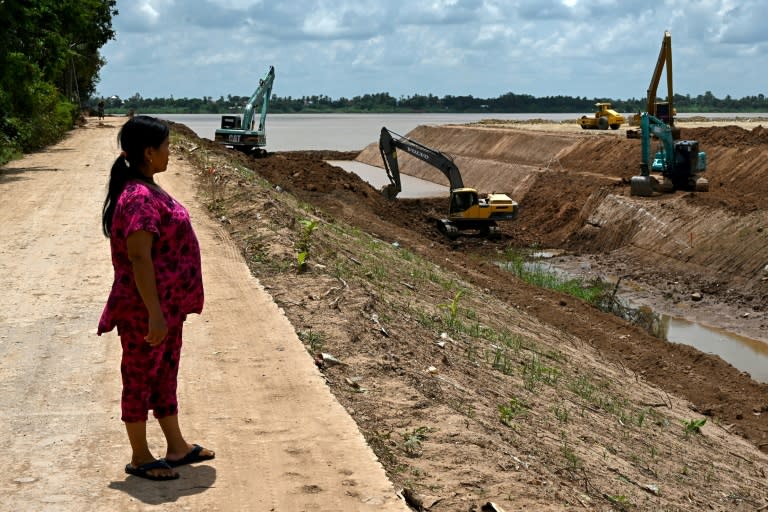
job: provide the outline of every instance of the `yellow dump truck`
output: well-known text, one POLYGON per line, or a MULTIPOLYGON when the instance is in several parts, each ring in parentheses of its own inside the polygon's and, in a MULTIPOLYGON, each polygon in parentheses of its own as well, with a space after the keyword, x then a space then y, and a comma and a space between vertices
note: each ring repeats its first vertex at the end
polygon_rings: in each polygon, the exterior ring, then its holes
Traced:
POLYGON ((597 110, 593 117, 583 116, 578 120, 579 125, 584 129, 596 129, 605 130, 609 128, 616 131, 625 121, 624 116, 611 108, 611 103, 596 103, 597 110))

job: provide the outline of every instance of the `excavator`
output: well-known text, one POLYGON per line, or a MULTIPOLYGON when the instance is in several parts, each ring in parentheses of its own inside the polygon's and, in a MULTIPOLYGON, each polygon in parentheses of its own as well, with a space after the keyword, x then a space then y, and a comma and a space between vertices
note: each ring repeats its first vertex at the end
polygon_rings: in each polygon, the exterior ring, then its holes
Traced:
POLYGON ((265 76, 259 81, 259 85, 246 104, 242 117, 238 115, 224 115, 221 119, 221 127, 215 131, 215 142, 254 156, 266 156, 266 141, 265 122, 275 75, 274 65, 270 67, 265 76), (254 110, 259 103, 261 107, 258 127, 254 130, 255 124, 254 110))
POLYGON ((397 152, 398 149, 438 169, 448 178, 450 186, 449 210, 447 217, 435 218, 437 229, 452 240, 463 234, 473 231, 487 237, 498 237, 501 233, 496 221, 514 220, 518 212, 518 204, 505 194, 491 193, 481 197, 477 190, 465 187, 459 170, 450 157, 438 151, 382 127, 379 140, 379 148, 390 184, 383 187, 381 192, 387 199, 394 200, 402 190, 397 152))
MULTIPOLYGON (((662 121, 670 126, 675 140, 679 138, 679 130, 674 127, 674 117, 676 113, 673 103, 674 98, 673 85, 672 62, 671 35, 669 31, 665 31, 656 65, 647 91, 646 100, 646 112, 650 115, 662 121), (657 91, 661 78, 662 73, 666 67, 667 97, 666 101, 657 101, 657 91)), ((640 112, 630 118, 630 126, 640 126, 642 113, 640 112)), ((627 130, 627 138, 640 138, 640 133, 636 130, 627 130)))
POLYGON ((670 31, 665 31, 659 55, 647 94, 646 112, 637 113, 629 123, 640 126, 640 131, 627 129, 627 138, 641 138, 642 157, 639 176, 632 176, 630 183, 630 195, 643 196, 651 196, 655 192, 671 192, 675 190, 708 191, 708 180, 700 175, 706 170, 707 162, 706 153, 699 151, 698 140, 680 140, 680 129, 674 126, 675 111, 673 103, 671 36, 670 31), (665 67, 668 93, 666 102, 657 101, 656 93, 661 77, 662 72, 665 67), (651 139, 659 141, 659 148, 652 162, 650 156, 651 139), (651 171, 661 174, 661 181, 651 175, 651 171))
POLYGON ((672 128, 669 124, 656 117, 644 112, 641 116, 640 124, 641 128, 642 152, 641 172, 640 176, 633 176, 630 183, 631 195, 642 196, 651 196, 655 192, 671 192, 677 189, 685 190, 708 191, 708 180, 700 175, 706 170, 707 164, 706 153, 699 151, 698 141, 689 140, 674 140, 672 128), (651 138, 657 139, 661 143, 651 163, 650 155, 651 138), (651 175, 651 171, 661 174, 661 181, 656 177, 651 175))

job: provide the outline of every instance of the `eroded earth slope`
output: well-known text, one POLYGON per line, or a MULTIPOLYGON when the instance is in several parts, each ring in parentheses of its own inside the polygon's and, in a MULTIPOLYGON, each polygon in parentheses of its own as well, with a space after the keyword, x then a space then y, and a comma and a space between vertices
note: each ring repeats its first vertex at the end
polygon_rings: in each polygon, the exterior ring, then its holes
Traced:
MULTIPOLYGON (((466 183, 481 190, 507 192, 522 204, 519 219, 504 226, 501 241, 468 237, 449 242, 436 232, 429 218, 443 213, 446 199, 389 201, 356 176, 324 162, 354 158, 380 166, 378 154, 372 146, 358 153, 285 152, 254 160, 217 147, 176 124, 178 155, 199 162, 201 197, 238 242, 253 271, 278 302, 325 373, 330 387, 355 420, 394 481, 406 490, 415 506, 434 511, 475 510, 490 500, 509 510, 560 510, 574 507, 592 510, 686 510, 692 508, 751 511, 765 504, 767 458, 760 450, 768 445, 768 388, 714 356, 662 340, 574 298, 527 285, 496 265, 507 252, 531 246, 563 249, 603 269, 619 270, 625 281, 638 283, 671 308, 686 306, 686 314, 739 318, 737 327, 755 337, 764 336, 766 317, 765 159, 768 143, 763 128, 683 128, 683 137, 698 140, 709 157, 710 193, 681 192, 650 198, 630 198, 628 182, 639 166, 639 142, 616 134, 549 133, 518 126, 420 127, 408 136, 454 156, 466 183), (704 294, 702 302, 690 303, 692 291, 704 294)), ((443 183, 433 170, 402 162, 404 172, 443 183)))

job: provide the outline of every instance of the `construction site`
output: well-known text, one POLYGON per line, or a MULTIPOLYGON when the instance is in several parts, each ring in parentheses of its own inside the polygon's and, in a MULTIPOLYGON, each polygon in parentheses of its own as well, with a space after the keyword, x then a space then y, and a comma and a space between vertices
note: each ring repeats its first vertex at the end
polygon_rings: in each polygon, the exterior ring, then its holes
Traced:
MULTIPOLYGON (((9 411, 0 431, 9 467, 0 489, 7 498, 1 509, 200 510, 427 510, 433 512, 478 510, 762 510, 767 505, 768 386, 715 354, 665 339, 568 291, 529 282, 511 270, 537 253, 556 253, 557 266, 584 277, 571 292, 591 288, 598 279, 653 310, 739 334, 759 354, 766 344, 766 134, 759 119, 678 123, 684 140, 696 140, 707 156, 707 191, 673 190, 633 196, 632 179, 641 174, 642 140, 626 137, 626 130, 584 130, 576 123, 497 123, 419 127, 404 135, 447 156, 461 173, 464 187, 514 201, 517 215, 497 221, 498 232, 446 235, 434 222, 448 213, 448 196, 420 199, 389 198, 365 180, 327 161, 363 161, 386 173, 374 132, 369 146, 353 152, 296 151, 249 155, 199 137, 184 125, 172 124, 169 167, 158 183, 189 208, 202 247, 206 309, 185 324, 185 352, 178 382, 185 421, 194 440, 216 449, 216 461, 182 469, 180 480, 152 485, 123 473, 128 451, 118 416, 120 343, 114 333, 98 337, 94 332, 111 280, 108 240, 100 234, 99 215, 108 166, 118 152, 114 138, 124 118, 88 121, 59 144, 4 166, 0 178, 7 198, 1 209, 4 318, 0 330, 2 410, 9 411)), ((398 155, 400 171, 447 186, 447 177, 421 159, 398 155)), ((151 446, 158 447, 159 428, 148 428, 151 446)))
MULTIPOLYGON (((702 119, 680 125, 682 139, 696 139, 709 156, 707 192, 677 191, 638 198, 630 193, 641 159, 641 140, 626 137, 626 131, 582 132, 576 123, 499 123, 491 120, 467 126, 421 126, 407 136, 450 155, 466 182, 479 190, 503 192, 520 204, 517 219, 500 224, 501 237, 462 236, 451 240, 435 228, 433 219, 446 209, 446 198, 389 200, 358 176, 328 164, 328 160, 355 160, 383 167, 376 142, 359 152, 283 152, 256 159, 225 151, 187 131, 178 153, 195 161, 202 154, 215 173, 199 172, 201 197, 239 245, 249 266, 290 320, 335 395, 351 415, 397 487, 406 490, 414 510, 478 510, 487 500, 504 510, 683 510, 691 507, 718 510, 756 510, 765 505, 764 448, 768 448, 768 387, 719 357, 655 337, 643 329, 571 296, 525 283, 499 265, 508 254, 531 249, 561 253, 562 263, 592 277, 621 277, 624 288, 656 309, 766 342, 767 275, 765 159, 768 137, 758 119, 715 123, 702 119)), ((417 159, 402 157, 399 165, 404 173, 445 185, 445 176, 417 159)))
MULTIPOLYGON (((178 385, 192 437, 217 451, 214 462, 181 469, 179 480, 152 486, 122 474, 128 451, 118 418, 120 345, 113 333, 97 339, 94 333, 109 283, 108 241, 100 237, 97 216, 109 165, 119 153, 114 137, 125 119, 87 120, 60 144, 8 164, 0 172, 6 200, 0 209, 0 236, 9 243, 0 252, 3 322, 0 332, 2 407, 9 417, 0 427, 9 476, 0 482, 7 510, 146 510, 159 505, 165 510, 410 510, 424 512, 768 510, 768 373, 730 358, 732 348, 667 340, 669 322, 682 321, 733 337, 755 362, 768 355, 768 135, 765 118, 680 118, 672 104, 671 39, 666 32, 643 111, 626 117, 599 100, 595 114, 564 122, 484 120, 473 124, 420 126, 401 136, 384 128, 356 151, 269 151, 265 120, 275 72, 271 66, 240 115, 224 115, 212 141, 171 121, 170 164, 157 183, 188 207, 201 241, 207 307, 185 323, 185 354, 178 385), (351 162, 368 165, 391 181, 381 189, 339 166, 351 162), (439 197, 408 198, 408 177, 449 188, 439 197), (657 88, 667 68, 667 101, 658 100, 657 88)), ((149 442, 157 446, 159 432, 149 431, 149 442)))

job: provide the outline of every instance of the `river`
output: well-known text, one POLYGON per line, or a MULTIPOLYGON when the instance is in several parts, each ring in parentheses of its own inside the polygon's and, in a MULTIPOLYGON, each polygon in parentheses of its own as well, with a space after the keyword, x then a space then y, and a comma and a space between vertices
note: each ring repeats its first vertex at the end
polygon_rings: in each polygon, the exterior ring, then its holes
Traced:
MULTIPOLYGON (((321 150, 358 151, 377 141, 382 125, 390 130, 403 135, 420 125, 464 124, 487 119, 518 120, 540 119, 554 121, 576 120, 582 114, 542 113, 512 114, 479 114, 269 114, 266 119, 267 148, 270 151, 321 150)), ((216 129, 221 125, 221 114, 157 114, 158 117, 186 125, 200 137, 213 140, 216 129)), ((679 114, 678 118, 701 116, 712 118, 748 117, 766 115, 744 113, 738 114, 718 113, 716 114, 679 114)))
MULTIPOLYGON (((576 119, 576 114, 541 114, 343 114, 269 114, 266 119, 267 147, 269 151, 318 150, 360 151, 369 144, 377 141, 382 126, 403 135, 420 125, 464 124, 490 118, 509 120, 524 120, 534 118, 557 120, 576 119)), ((221 114, 160 114, 158 117, 186 125, 202 138, 213 139, 216 129, 220 127, 221 114)))

